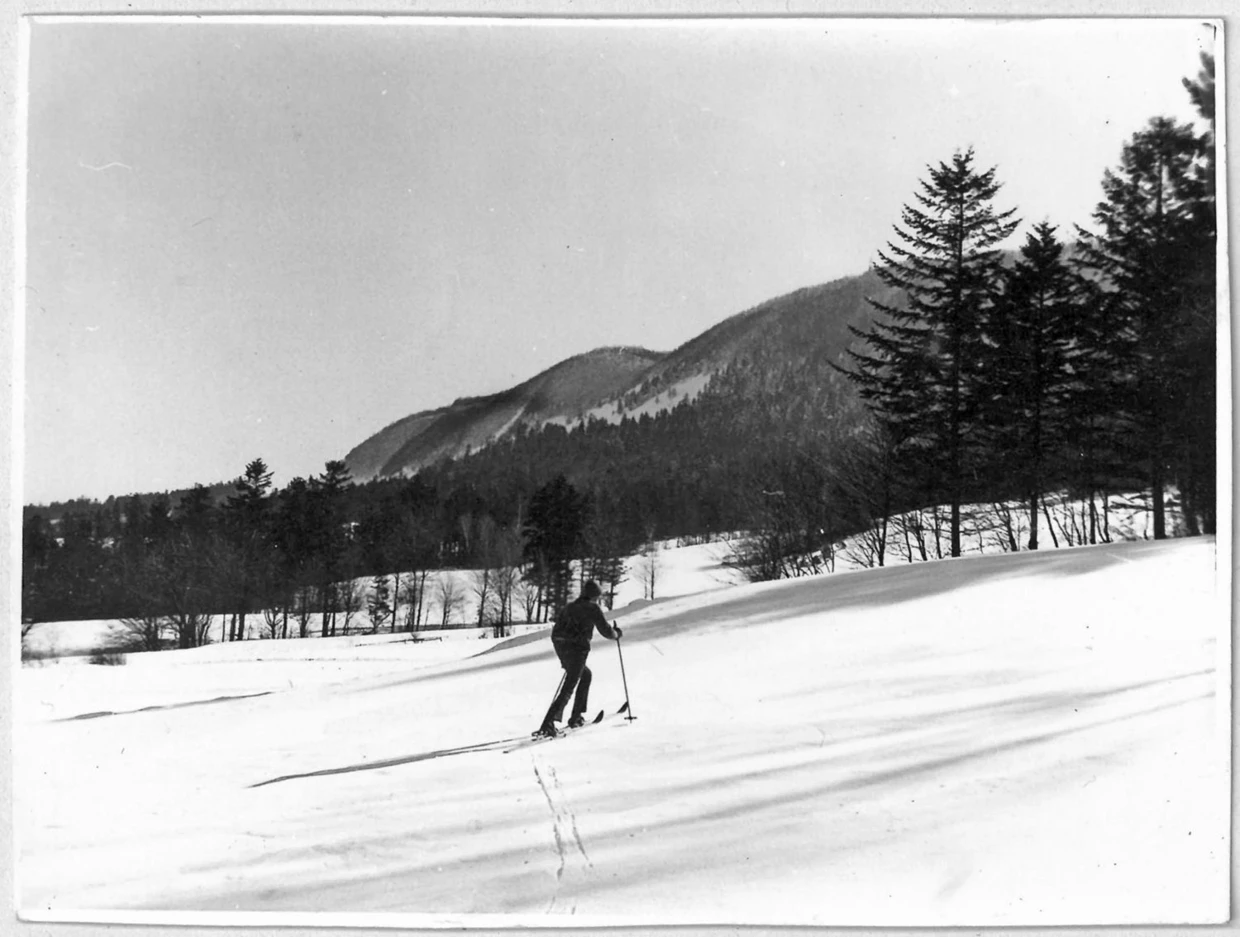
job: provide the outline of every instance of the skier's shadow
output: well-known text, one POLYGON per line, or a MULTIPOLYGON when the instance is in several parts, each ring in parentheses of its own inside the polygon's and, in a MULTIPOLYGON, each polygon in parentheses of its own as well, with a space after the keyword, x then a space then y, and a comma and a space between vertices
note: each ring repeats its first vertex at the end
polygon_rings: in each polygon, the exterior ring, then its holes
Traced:
POLYGON ((495 750, 501 750, 506 746, 528 739, 528 735, 507 738, 378 761, 369 761, 358 764, 309 772, 286 775, 249 785, 252 789, 290 780, 337 775, 354 772, 399 766, 442 757, 495 750))

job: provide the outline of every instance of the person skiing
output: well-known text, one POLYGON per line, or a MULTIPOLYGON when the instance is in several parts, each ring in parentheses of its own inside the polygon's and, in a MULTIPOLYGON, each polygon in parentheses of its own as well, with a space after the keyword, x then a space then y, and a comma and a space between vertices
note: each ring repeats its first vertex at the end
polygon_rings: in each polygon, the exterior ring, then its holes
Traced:
POLYGON ((570 696, 575 695, 569 727, 583 726, 592 674, 586 663, 593 633, 596 628, 605 638, 618 641, 622 635, 620 627, 609 623, 598 605, 602 590, 594 580, 585 583, 578 598, 564 607, 557 615, 551 634, 552 642, 564 673, 560 687, 539 728, 534 734, 538 736, 554 736, 558 734, 555 723, 561 721, 570 696))

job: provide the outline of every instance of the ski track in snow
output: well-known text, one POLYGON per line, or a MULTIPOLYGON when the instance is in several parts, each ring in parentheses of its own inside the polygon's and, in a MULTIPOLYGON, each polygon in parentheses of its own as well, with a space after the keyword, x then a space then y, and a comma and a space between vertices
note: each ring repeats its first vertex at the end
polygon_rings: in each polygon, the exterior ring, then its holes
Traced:
MULTIPOLYGON (((531 755, 534 775, 551 812, 553 823, 553 839, 559 859, 559 865, 556 871, 556 888, 546 909, 547 914, 553 912, 559 899, 564 877, 571 857, 571 850, 566 850, 565 842, 570 838, 584 862, 579 871, 584 874, 593 870, 593 864, 588 855, 578 829, 576 815, 567 802, 567 797, 561 786, 554 767, 547 769, 552 782, 550 788, 540 770, 537 755, 531 755)), ((575 913, 576 904, 575 900, 569 913, 575 913)))
POLYGON ((272 691, 264 691, 256 693, 220 696, 208 699, 166 704, 156 704, 134 709, 117 711, 109 710, 90 712, 60 718, 56 721, 79 721, 114 716, 153 712, 214 704, 244 699, 251 699, 268 695, 272 691))

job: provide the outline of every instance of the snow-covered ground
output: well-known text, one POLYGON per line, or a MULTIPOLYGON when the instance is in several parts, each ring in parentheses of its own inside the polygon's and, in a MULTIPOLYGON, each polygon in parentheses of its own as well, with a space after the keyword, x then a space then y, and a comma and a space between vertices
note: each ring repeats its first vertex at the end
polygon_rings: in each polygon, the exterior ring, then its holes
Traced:
POLYGON ((126 666, 24 666, 15 676, 15 812, 20 910, 36 919, 429 926, 649 924, 996 925, 1211 922, 1228 916, 1230 665, 1227 577, 1211 539, 1195 538, 924 563, 720 589, 702 553, 697 588, 680 588, 668 567, 660 600, 616 613, 624 627, 623 660, 635 721, 613 714, 625 697, 616 646, 595 638, 593 705, 614 715, 566 739, 504 751, 536 726, 560 676, 546 636, 406 642, 400 636, 238 644, 130 657, 126 666))

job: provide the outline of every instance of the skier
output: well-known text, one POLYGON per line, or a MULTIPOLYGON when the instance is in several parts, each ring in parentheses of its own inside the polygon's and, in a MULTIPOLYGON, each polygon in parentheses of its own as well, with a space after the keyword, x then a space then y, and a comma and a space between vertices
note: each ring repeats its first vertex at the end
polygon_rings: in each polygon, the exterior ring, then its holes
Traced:
POLYGON ((593 633, 596 628, 605 638, 618 641, 622 635, 620 627, 609 624, 598 605, 602 590, 594 580, 585 582, 579 598, 564 607, 558 614, 551 633, 552 642, 564 672, 560 688, 535 736, 554 736, 558 734, 554 723, 562 720, 568 700, 576 692, 569 727, 583 726, 592 674, 586 663, 593 633))

